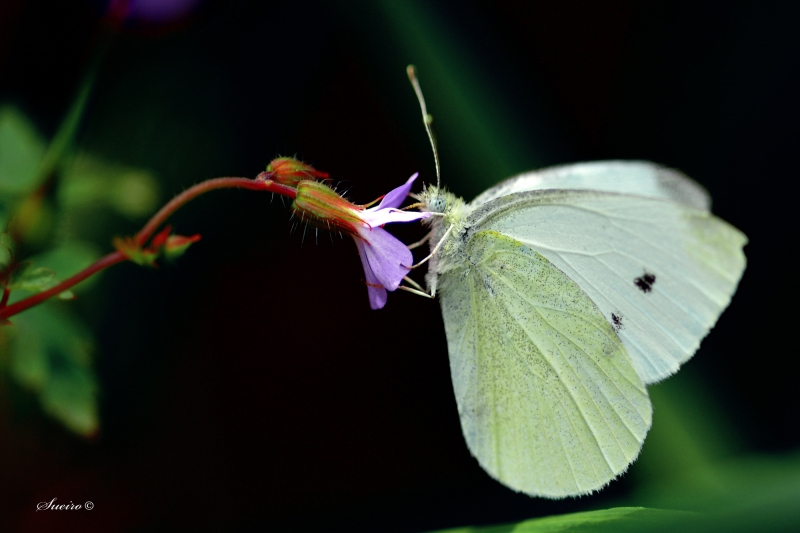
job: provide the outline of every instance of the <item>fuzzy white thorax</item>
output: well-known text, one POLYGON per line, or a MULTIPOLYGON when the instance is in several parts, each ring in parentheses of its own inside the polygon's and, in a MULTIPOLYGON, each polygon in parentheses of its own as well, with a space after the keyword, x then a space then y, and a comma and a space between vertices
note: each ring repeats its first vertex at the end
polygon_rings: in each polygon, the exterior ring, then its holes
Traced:
POLYGON ((421 192, 422 211, 441 214, 441 216, 433 216, 424 221, 431 227, 431 236, 428 242, 432 253, 443 238, 447 239, 429 261, 426 281, 430 295, 435 296, 438 285, 438 278, 440 274, 455 268, 463 268, 466 263, 464 241, 464 237, 466 229, 466 217, 470 208, 461 198, 441 188, 434 186, 428 186, 421 192), (452 225, 453 227, 448 236, 444 236, 452 225))

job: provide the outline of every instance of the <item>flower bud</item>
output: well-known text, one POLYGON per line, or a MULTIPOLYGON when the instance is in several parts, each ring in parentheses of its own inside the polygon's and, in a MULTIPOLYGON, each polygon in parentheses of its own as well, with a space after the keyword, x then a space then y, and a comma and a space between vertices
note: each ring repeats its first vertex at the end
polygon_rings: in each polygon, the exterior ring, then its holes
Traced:
POLYGON ((165 257, 169 260, 173 260, 182 255, 188 248, 192 244, 200 240, 201 236, 199 233, 191 236, 171 235, 166 239, 163 251, 165 257))
POLYGON ((183 254, 190 245, 200 240, 201 236, 197 234, 188 237, 179 235, 171 234, 171 226, 167 225, 164 229, 155 235, 148 246, 140 245, 135 238, 115 238, 113 242, 115 248, 133 262, 145 266, 156 266, 156 260, 161 255, 169 260, 175 259, 183 254))
POLYGON ((137 264, 144 266, 155 266, 155 261, 159 255, 157 251, 143 247, 137 243, 136 239, 128 237, 115 237, 113 240, 113 246, 129 260, 137 264))
POLYGON ((292 205, 293 211, 301 220, 324 227, 333 227, 347 231, 352 234, 357 234, 356 224, 364 224, 358 214, 363 208, 350 203, 328 186, 320 182, 305 180, 297 183, 297 195, 292 205))
POLYGON ((270 162, 263 176, 265 179, 269 179, 277 183, 293 187, 297 187, 300 182, 305 180, 322 179, 328 179, 328 174, 317 170, 307 164, 290 157, 279 157, 270 162))

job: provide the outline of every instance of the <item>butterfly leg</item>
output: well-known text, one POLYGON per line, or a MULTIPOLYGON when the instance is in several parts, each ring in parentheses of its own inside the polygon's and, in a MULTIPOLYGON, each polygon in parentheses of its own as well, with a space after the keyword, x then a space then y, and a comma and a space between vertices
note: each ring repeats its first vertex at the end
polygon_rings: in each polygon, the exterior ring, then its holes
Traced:
POLYGON ((414 288, 420 291, 421 291, 425 292, 424 288, 421 286, 411 278, 406 276, 406 277, 402 278, 414 288))
POLYGON ((424 244, 429 241, 432 235, 432 232, 429 232, 427 235, 420 240, 412 244, 408 245, 408 249, 413 249, 418 247, 424 244))
POLYGON ((446 240, 449 235, 454 227, 454 224, 451 224, 442 237, 442 238, 437 244, 429 255, 419 262, 411 267, 412 269, 420 266, 426 262, 430 259, 435 255, 446 240))
POLYGON ((433 298, 433 296, 432 296, 426 292, 422 291, 409 287, 401 285, 402 286, 398 286, 398 289, 404 290, 413 294, 414 294, 428 298, 433 298))

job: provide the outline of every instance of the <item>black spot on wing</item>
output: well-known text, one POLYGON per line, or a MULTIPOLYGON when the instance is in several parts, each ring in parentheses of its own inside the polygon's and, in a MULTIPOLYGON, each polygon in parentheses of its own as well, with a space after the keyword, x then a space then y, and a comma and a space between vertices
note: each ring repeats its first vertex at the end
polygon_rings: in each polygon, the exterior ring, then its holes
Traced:
POLYGON ((611 313, 612 323, 612 325, 613 329, 617 332, 624 328, 622 320, 623 320, 623 317, 620 312, 620 314, 611 313))
POLYGON ((656 280, 655 274, 645 272, 643 275, 634 279, 634 283, 642 292, 647 293, 651 291, 654 284, 656 280))

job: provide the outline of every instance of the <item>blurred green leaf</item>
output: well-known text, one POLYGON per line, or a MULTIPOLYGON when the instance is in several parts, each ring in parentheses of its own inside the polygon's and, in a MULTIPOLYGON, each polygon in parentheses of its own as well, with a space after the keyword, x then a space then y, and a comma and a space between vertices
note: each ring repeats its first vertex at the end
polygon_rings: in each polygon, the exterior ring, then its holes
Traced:
POLYGON ((45 151, 45 142, 33 125, 23 113, 13 107, 6 106, 0 109, 0 195, 14 195, 26 192, 36 185, 45 151))
POLYGON ((14 318, 14 326, 6 329, 12 336, 8 345, 11 374, 19 383, 37 393, 43 409, 73 432, 89 437, 96 433, 98 427, 97 394, 98 389, 95 376, 91 368, 91 353, 93 342, 89 333, 78 323, 69 317, 58 312, 51 305, 45 304, 33 308, 14 318))
MULTIPOLYGON (((10 291, 25 291, 37 293, 47 290, 59 284, 62 281, 56 277, 56 272, 50 269, 40 266, 36 266, 31 262, 26 262, 12 274, 11 279, 7 286, 10 291)), ((67 290, 60 293, 58 297, 62 299, 74 299, 74 294, 71 290, 67 290)), ((25 297, 15 293, 15 297, 10 301, 15 302, 25 297)))
MULTIPOLYGON (((101 248, 91 243, 83 241, 69 241, 31 258, 31 262, 38 266, 47 268, 57 273, 58 277, 63 280, 79 272, 97 261, 102 255, 101 248)), ((91 286, 99 279, 99 275, 94 275, 81 282, 77 287, 84 289, 91 286)))
POLYGON ((0 235, 0 268, 4 267, 10 264, 14 255, 15 243, 9 234, 3 231, 0 235))
POLYGON ((62 159, 65 153, 72 144, 83 116, 95 79, 98 65, 94 64, 87 72, 71 105, 69 110, 59 126, 58 130, 49 144, 43 158, 42 167, 40 171, 40 178, 45 178, 55 171, 62 159))
POLYGON ((9 250, 12 254, 15 248, 15 243, 10 235, 6 232, 2 232, 0 235, 0 246, 1 246, 9 250))
POLYGON ((60 421, 70 430, 86 437, 91 437, 97 433, 98 426, 97 393, 98 389, 95 376, 91 368, 74 365, 55 365, 51 370, 50 378, 47 385, 42 392, 40 398, 44 410, 60 421))
POLYGON ((671 524, 684 521, 692 518, 691 513, 638 507, 627 507, 560 515, 528 520, 514 524, 499 525, 478 527, 468 527, 443 530, 438 533, 545 533, 568 532, 610 532, 621 533, 647 531, 651 527, 660 527, 666 524, 671 524))
MULTIPOLYGON (((12 319, 12 325, 4 327, 1 347, 6 351, 11 375, 21 385, 36 392, 43 409, 72 431, 88 437, 96 433, 98 425, 96 380, 91 365, 92 337, 79 322, 59 312, 51 302, 30 309, 12 319)), ((0 223, 4 229, 8 221, 5 217, 13 215, 13 235, 29 250, 51 245, 55 236, 64 240, 63 206, 53 204, 46 187, 36 188, 54 178, 59 178, 58 171, 67 164, 64 157, 72 148, 93 85, 98 63, 94 62, 86 75, 70 108, 52 140, 47 144, 24 114, 12 107, 0 107, 0 223)), ((70 276, 88 266, 100 256, 94 246, 81 242, 68 242, 17 266, 7 287, 14 290, 11 301, 22 299, 25 292, 40 292, 60 283, 56 272, 70 276)), ((115 208, 127 214, 141 208, 143 193, 129 183, 130 179, 115 182, 115 208)), ((14 243, 9 234, 0 234, 0 262, 11 264, 14 243)), ((59 295, 62 299, 75 297, 70 290, 59 295)), ((61 180, 55 179, 52 184, 59 185, 61 180)))
POLYGON ((55 272, 49 269, 41 267, 36 267, 29 263, 16 271, 12 277, 11 281, 7 287, 11 290, 20 289, 35 292, 39 292, 54 286, 58 283, 55 272))
POLYGON ((158 199, 156 178, 152 173, 146 170, 109 162, 85 153, 79 153, 70 164, 65 166, 63 180, 59 190, 59 200, 65 207, 72 208, 94 207, 100 205, 111 208, 124 216, 133 219, 149 214, 155 209, 158 199))
POLYGON ((47 243, 53 232, 56 212, 51 204, 43 195, 34 193, 24 196, 21 201, 17 204, 11 220, 9 226, 15 236, 23 244, 37 247, 47 243))
POLYGON ((732 462, 721 470, 720 474, 730 485, 730 496, 712 505, 701 496, 702 490, 689 484, 674 489, 683 491, 687 499, 699 497, 705 508, 702 512, 692 512, 640 507, 621 507, 595 511, 575 513, 528 520, 513 524, 447 529, 437 533, 553 533, 557 532, 626 533, 670 533, 675 531, 705 533, 748 533, 754 531, 768 533, 800 531, 800 458, 800 454, 784 458, 752 457, 732 462))
POLYGON ((111 205, 120 213, 132 218, 137 218, 149 214, 155 210, 158 201, 157 182, 153 175, 143 170, 133 170, 119 176, 116 181, 116 185, 111 191, 111 205))
MULTIPOLYGON (((634 496, 636 501, 654 505, 703 510, 697 520, 687 522, 674 530, 685 532, 721 532, 730 533, 759 531, 764 532, 795 532, 800 530, 800 454, 796 453, 785 456, 760 456, 754 455, 731 459, 713 465, 714 475, 718 482, 716 490, 711 490, 703 482, 698 483, 692 474, 670 479, 660 488, 653 484, 645 491, 638 491, 634 496)), ((657 531, 672 531, 665 527, 657 531)))

